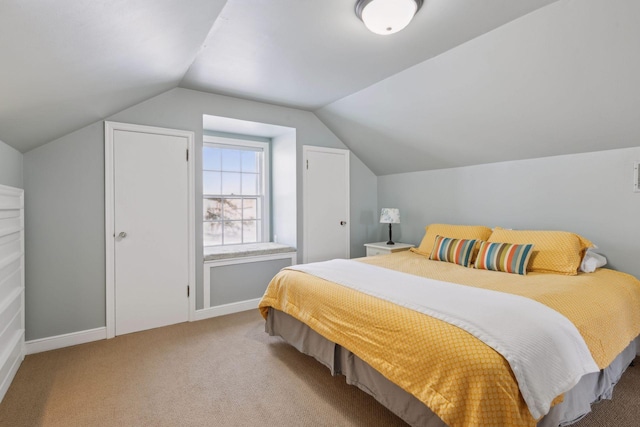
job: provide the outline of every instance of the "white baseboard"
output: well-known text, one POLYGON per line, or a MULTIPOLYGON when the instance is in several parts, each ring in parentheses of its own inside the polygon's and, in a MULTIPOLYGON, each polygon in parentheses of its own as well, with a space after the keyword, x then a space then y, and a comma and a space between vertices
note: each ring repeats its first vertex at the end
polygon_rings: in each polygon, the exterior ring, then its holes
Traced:
POLYGON ((255 309, 257 309, 261 298, 248 300, 232 303, 196 310, 195 313, 194 320, 202 320, 214 317, 255 309))
POLYGON ((107 338, 106 327, 102 327, 89 330, 75 332, 51 337, 27 341, 25 344, 26 354, 33 354, 56 349, 90 342, 105 339, 107 338))
MULTIPOLYGON (((107 338, 106 326, 89 330, 76 332, 50 337, 27 341, 25 347, 26 354, 33 354, 90 342, 105 339, 107 338)), ((195 311, 194 320, 202 320, 210 318, 249 310, 257 309, 261 298, 231 303, 195 311)))

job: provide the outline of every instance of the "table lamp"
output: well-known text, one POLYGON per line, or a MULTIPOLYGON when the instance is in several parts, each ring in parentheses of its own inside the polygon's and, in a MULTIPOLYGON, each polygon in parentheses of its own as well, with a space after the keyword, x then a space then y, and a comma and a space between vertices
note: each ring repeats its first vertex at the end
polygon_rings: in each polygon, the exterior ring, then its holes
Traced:
POLYGON ((400 223, 400 216, 399 209, 395 208, 381 208, 380 223, 389 224, 389 240, 386 245, 394 245, 394 242, 392 240, 392 224, 400 223))

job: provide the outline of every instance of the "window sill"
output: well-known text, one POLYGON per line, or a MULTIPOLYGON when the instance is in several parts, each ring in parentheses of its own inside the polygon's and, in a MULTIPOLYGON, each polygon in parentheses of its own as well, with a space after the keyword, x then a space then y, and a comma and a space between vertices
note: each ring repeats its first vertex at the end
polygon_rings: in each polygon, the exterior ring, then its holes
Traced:
POLYGON ((226 259, 239 258, 272 254, 296 252, 296 248, 281 244, 271 242, 267 243, 262 243, 235 245, 208 247, 204 247, 204 262, 226 259))

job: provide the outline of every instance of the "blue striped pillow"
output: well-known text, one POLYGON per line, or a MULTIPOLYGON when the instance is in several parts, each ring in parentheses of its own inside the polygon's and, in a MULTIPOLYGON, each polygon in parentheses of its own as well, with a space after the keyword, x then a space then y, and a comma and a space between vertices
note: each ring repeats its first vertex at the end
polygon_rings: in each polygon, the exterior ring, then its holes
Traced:
POLYGON ((448 262, 458 264, 466 267, 470 266, 473 252, 477 240, 465 239, 459 239, 449 238, 438 235, 435 240, 434 246, 429 257, 432 260, 448 262))
POLYGON ((532 252, 533 244, 517 244, 490 242, 481 242, 478 254, 475 263, 475 268, 526 275, 527 268, 532 252))

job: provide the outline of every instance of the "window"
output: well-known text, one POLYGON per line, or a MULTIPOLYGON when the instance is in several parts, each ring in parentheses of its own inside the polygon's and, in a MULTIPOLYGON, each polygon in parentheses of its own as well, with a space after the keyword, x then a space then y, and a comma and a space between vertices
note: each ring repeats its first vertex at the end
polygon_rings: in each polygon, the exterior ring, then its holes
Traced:
POLYGON ((203 147, 203 238, 204 246, 216 246, 264 242, 269 241, 268 218, 268 165, 269 145, 265 142, 258 142, 217 137, 205 136, 203 147))

